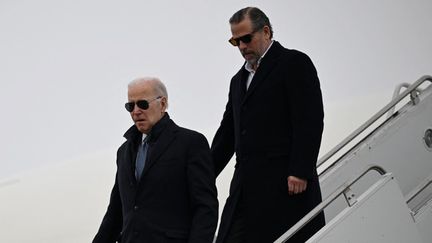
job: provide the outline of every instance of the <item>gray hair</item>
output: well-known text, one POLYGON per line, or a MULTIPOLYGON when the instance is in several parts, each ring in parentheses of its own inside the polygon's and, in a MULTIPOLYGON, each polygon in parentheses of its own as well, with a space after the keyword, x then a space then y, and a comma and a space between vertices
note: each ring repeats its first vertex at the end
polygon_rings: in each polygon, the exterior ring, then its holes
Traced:
POLYGON ((153 89, 153 91, 157 96, 161 96, 166 97, 167 100, 168 98, 168 93, 166 87, 160 79, 155 77, 141 77, 133 80, 128 84, 128 88, 130 88, 133 86, 145 83, 150 83, 153 89))
POLYGON ((253 32, 254 31, 258 31, 265 27, 263 26, 268 26, 270 30, 270 39, 274 38, 273 37, 273 30, 268 17, 267 17, 265 13, 258 8, 254 7, 247 7, 242 9, 241 9, 235 13, 234 14, 229 20, 230 25, 231 24, 237 24, 244 20, 246 16, 248 16, 252 23, 253 32))

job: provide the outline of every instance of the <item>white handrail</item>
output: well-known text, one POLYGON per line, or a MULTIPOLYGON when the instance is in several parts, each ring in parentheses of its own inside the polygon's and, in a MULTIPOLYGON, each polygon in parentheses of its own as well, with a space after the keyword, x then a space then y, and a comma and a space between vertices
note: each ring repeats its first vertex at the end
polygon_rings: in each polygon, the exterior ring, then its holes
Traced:
MULTIPOLYGON (((432 175, 427 178, 414 190, 406 197, 406 203, 408 204, 422 192, 430 185, 432 184, 432 175)), ((413 210, 413 215, 416 215, 418 212, 418 208, 417 210, 413 210)), ((415 208, 417 208, 416 206, 415 208)))
MULTIPOLYGON (((344 184, 339 187, 330 195, 307 214, 299 221, 287 231, 277 239, 274 243, 284 243, 314 218, 330 204, 337 199, 340 195, 344 193, 346 189, 350 187, 360 179, 371 170, 375 170, 382 175, 386 175, 386 171, 381 167, 376 165, 372 165, 362 173, 358 176, 349 182, 344 184)), ((348 205, 350 203, 347 201, 348 205)))
MULTIPOLYGON (((400 83, 395 89, 393 95, 392 100, 397 99, 397 98, 400 94, 401 89, 404 88, 409 88, 410 84, 408 83, 400 83)), ((416 101, 414 100, 417 95, 418 92, 419 95, 422 91, 422 89, 418 88, 415 89, 415 90, 411 92, 411 99, 414 103, 416 101), (417 92, 417 93, 414 94, 413 92, 417 92)), ((388 111, 387 118, 389 118, 394 114, 395 106, 394 106, 388 111)))
MULTIPOLYGON (((363 124, 340 143, 318 160, 317 165, 319 167, 343 148, 350 142, 353 140, 365 130, 369 127, 380 118, 396 105, 409 94, 417 89, 420 85, 426 81, 432 82, 432 76, 428 75, 424 75, 414 83, 411 85, 402 93, 395 98, 378 112, 363 124)), ((320 175, 325 172, 328 168, 332 167, 336 162, 332 163, 327 169, 320 172, 320 175)))

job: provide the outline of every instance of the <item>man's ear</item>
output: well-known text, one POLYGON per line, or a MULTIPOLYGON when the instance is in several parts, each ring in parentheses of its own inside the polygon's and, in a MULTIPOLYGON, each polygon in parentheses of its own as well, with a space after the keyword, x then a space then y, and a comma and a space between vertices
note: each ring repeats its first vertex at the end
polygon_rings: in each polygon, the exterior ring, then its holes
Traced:
POLYGON ((166 111, 168 107, 168 102, 166 97, 162 97, 160 101, 162 108, 163 111, 166 111))
POLYGON ((268 37, 270 39, 271 34, 270 29, 270 27, 266 25, 263 27, 263 31, 266 37, 268 37))

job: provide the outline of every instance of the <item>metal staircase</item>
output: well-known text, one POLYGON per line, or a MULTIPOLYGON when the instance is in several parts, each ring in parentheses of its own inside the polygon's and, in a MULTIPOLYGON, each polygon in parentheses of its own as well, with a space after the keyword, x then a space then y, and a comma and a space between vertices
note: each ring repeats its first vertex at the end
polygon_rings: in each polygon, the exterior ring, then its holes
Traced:
POLYGON ((411 85, 403 84, 397 87, 392 101, 384 107, 333 149, 321 158, 318 163, 322 193, 324 201, 284 234, 276 242, 285 242, 323 209, 326 215, 327 225, 310 238, 307 242, 414 242, 432 242, 432 172, 432 93, 431 76, 424 76, 411 85), (399 95, 401 88, 407 89, 399 95), (404 105, 395 112, 396 108, 402 104, 404 105))

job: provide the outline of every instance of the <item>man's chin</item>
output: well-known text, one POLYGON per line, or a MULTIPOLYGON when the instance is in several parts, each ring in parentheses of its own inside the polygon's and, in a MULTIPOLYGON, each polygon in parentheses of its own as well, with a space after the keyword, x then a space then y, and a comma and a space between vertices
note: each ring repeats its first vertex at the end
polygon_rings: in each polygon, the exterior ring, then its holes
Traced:
POLYGON ((142 133, 147 133, 148 129, 149 131, 148 127, 141 124, 137 124, 139 123, 135 124, 138 130, 142 133))
POLYGON ((251 65, 255 65, 257 61, 255 57, 250 55, 245 55, 244 57, 245 61, 249 63, 251 65))

